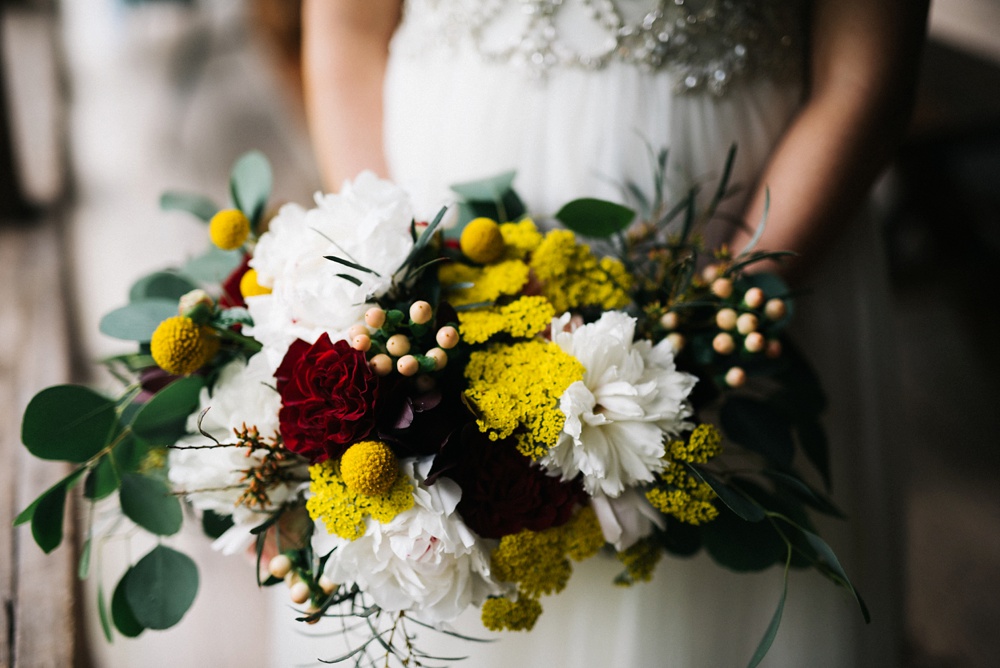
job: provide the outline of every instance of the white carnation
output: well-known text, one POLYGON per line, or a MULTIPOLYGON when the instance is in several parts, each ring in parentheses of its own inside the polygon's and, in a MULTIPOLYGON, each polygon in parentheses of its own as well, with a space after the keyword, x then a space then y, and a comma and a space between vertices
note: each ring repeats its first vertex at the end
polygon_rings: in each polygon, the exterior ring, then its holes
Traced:
POLYGON ((570 331, 564 331, 570 322, 568 314, 552 321, 553 340, 562 350, 578 359, 585 368, 584 379, 570 385, 560 399, 560 408, 567 418, 557 444, 540 460, 543 467, 569 481, 582 472, 584 486, 589 495, 600 493, 616 498, 628 487, 653 480, 654 474, 664 469, 664 436, 674 436, 692 426, 684 420, 692 414, 687 398, 696 380, 694 376, 676 370, 671 345, 665 340, 653 347, 648 341, 634 341, 635 320, 623 312, 605 312, 599 320, 570 331))
POLYGON ((308 210, 293 204, 283 206, 259 241, 250 264, 258 273, 258 283, 272 289, 272 293, 247 299, 254 326, 246 330, 268 349, 270 365, 275 368, 288 346, 298 337, 312 344, 325 331, 333 341, 345 338, 347 329, 362 320, 368 297, 382 295, 391 285, 394 274, 414 246, 410 231, 412 209, 407 195, 391 182, 382 180, 370 172, 364 172, 352 182, 346 181, 338 194, 316 194, 316 208, 308 210), (359 270, 328 260, 325 256, 336 256, 372 270, 374 274, 359 270), (361 287, 337 275, 346 273, 362 282, 361 287))
POLYGON ((432 461, 427 459, 415 464, 403 464, 403 473, 413 478, 415 506, 383 525, 368 517, 366 534, 352 542, 328 533, 322 522, 317 522, 313 538, 313 548, 319 555, 333 551, 325 566, 325 574, 334 581, 355 583, 384 610, 392 612, 407 611, 432 624, 453 620, 470 605, 479 605, 491 594, 501 591, 490 578, 489 551, 478 536, 465 525, 454 511, 462 494, 456 483, 446 478, 439 478, 431 487, 420 484, 432 461))
POLYGON ((606 542, 611 543, 620 553, 652 533, 654 526, 664 530, 666 526, 663 515, 653 508, 642 493, 634 488, 630 488, 616 498, 611 498, 599 493, 592 497, 591 502, 606 542))

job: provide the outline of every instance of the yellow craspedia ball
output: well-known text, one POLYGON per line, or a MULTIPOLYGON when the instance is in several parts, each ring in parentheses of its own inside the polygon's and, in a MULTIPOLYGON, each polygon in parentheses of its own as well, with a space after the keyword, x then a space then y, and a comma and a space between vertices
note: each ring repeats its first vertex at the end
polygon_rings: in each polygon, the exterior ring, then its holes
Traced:
POLYGON ((500 258, 505 250, 504 239, 498 224, 492 219, 482 217, 474 219, 467 224, 460 235, 460 248, 467 257, 476 263, 487 264, 500 258))
POLYGON ((220 211, 213 216, 209 224, 209 232, 211 240, 218 248, 225 250, 234 250, 240 248, 246 241, 250 233, 250 222, 241 210, 234 209, 226 209, 220 211))
POLYGON ((158 366, 169 373, 177 375, 190 375, 210 361, 219 350, 219 340, 209 327, 199 325, 190 318, 182 316, 175 316, 162 321, 154 332, 150 342, 151 354, 158 366))
POLYGON ((343 481, 351 492, 367 496, 378 496, 384 494, 392 487, 398 476, 398 463, 395 455, 386 443, 378 441, 362 441, 351 446, 342 457, 340 470, 343 481))
POLYGON ((241 293, 244 298, 269 294, 271 293, 273 289, 260 285, 257 279, 257 271, 251 268, 246 271, 241 278, 239 288, 241 293))

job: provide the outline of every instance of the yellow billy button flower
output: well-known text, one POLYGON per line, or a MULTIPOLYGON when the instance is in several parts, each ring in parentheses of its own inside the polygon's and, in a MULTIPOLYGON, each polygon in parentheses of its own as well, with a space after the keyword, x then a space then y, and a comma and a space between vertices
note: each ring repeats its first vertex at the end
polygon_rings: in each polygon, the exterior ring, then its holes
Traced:
POLYGON ((489 218, 476 218, 469 222, 463 230, 460 237, 460 247, 463 253, 474 262, 481 264, 488 264, 498 259, 503 255, 505 247, 503 235, 498 224, 489 218))
POLYGON ((212 330, 208 327, 196 324, 190 317, 175 316, 162 321, 154 332, 150 342, 151 354, 158 366, 169 373, 177 375, 190 375, 210 361, 219 350, 219 341, 212 330))
POLYGON ((346 486, 351 492, 368 496, 382 495, 392 487, 398 475, 398 463, 395 455, 387 445, 379 441, 364 441, 352 445, 341 458, 341 475, 346 486))
POLYGON ((209 225, 209 232, 211 240, 218 248, 225 250, 234 250, 241 247, 249 237, 250 231, 250 221, 239 209, 224 209, 215 214, 212 218, 209 225))
POLYGON ((257 271, 251 268, 245 272, 240 281, 239 288, 241 293, 244 298, 271 294, 272 289, 259 284, 257 271))

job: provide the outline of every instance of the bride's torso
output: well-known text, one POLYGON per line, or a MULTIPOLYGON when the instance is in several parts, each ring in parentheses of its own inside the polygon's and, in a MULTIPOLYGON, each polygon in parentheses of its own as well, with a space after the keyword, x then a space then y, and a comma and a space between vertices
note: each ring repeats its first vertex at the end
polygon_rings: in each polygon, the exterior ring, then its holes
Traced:
POLYGON ((732 143, 740 145, 736 176, 745 182, 753 179, 797 107, 800 98, 803 33, 800 2, 785 0, 701 0, 406 0, 402 23, 393 40, 386 83, 385 140, 393 177, 411 190, 421 209, 431 211, 448 199, 447 185, 514 169, 518 171, 517 189, 535 211, 550 212, 567 200, 584 195, 617 198, 616 184, 628 178, 646 185, 651 174, 644 144, 671 149, 672 180, 678 189, 717 174, 732 143))

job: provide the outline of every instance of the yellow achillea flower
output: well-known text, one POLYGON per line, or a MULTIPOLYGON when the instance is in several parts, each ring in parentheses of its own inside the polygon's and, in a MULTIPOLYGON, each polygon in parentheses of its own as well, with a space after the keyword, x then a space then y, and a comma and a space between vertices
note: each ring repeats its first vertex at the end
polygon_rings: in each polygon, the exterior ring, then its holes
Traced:
POLYGON ((676 461, 692 463, 704 463, 721 453, 722 435, 716 427, 710 424, 700 424, 694 429, 687 442, 678 440, 670 442, 667 449, 667 456, 676 461))
POLYGON ((472 310, 459 313, 461 334, 464 341, 471 344, 484 343, 497 334, 504 333, 516 338, 524 338, 531 337, 543 331, 555 315, 554 307, 542 296, 527 296, 503 306, 472 310))
POLYGON ((616 580, 615 584, 622 586, 629 586, 637 582, 649 582, 652 578, 653 572, 663 555, 663 550, 659 548, 653 540, 643 539, 621 552, 616 553, 618 558, 626 568, 625 573, 616 580))
POLYGON ((456 306, 482 302, 493 302, 502 296, 517 295, 529 279, 529 267, 521 260, 507 260, 482 267, 473 267, 456 263, 445 264, 439 271, 439 277, 443 286, 465 283, 472 283, 471 287, 449 291, 448 302, 456 306))
POLYGON ((257 279, 258 275, 256 269, 250 268, 245 272, 240 281, 239 288, 241 293, 244 298, 269 294, 272 294, 272 289, 264 286, 260 285, 257 279))
POLYGON ((518 449, 524 455, 537 459, 555 445, 565 422, 565 416, 559 408, 559 399, 571 383, 583 379, 584 367, 577 359, 561 350, 558 345, 548 341, 530 340, 507 345, 493 345, 488 350, 473 352, 465 369, 465 377, 470 382, 466 394, 477 406, 481 415, 477 422, 479 428, 493 440, 507 438, 517 431, 518 449))
POLYGON ((538 599, 522 596, 515 601, 504 597, 491 597, 484 602, 481 608, 481 616, 484 627, 494 631, 509 630, 514 631, 531 630, 542 612, 542 607, 538 599))
POLYGON ((237 209, 225 209, 216 213, 209 222, 209 233, 212 243, 223 250, 234 250, 241 247, 249 237, 250 231, 250 222, 244 213, 237 209))
POLYGON ((504 258, 509 259, 523 259, 530 253, 535 250, 542 241, 543 237, 531 219, 524 219, 515 223, 505 223, 500 226, 500 231, 503 237, 505 245, 504 258))
POLYGON ((342 478, 349 491, 366 496, 378 496, 386 493, 392 486, 398 476, 398 463, 395 455, 388 445, 379 441, 362 441, 351 446, 342 456, 340 466, 342 478))
POLYGON ((572 572, 571 560, 580 561, 595 555, 605 543, 594 510, 589 506, 582 509, 565 525, 538 532, 526 530, 502 538, 498 547, 492 554, 491 571, 497 580, 517 584, 516 600, 503 598, 491 599, 482 607, 483 625, 493 630, 530 630, 542 610, 538 600, 540 596, 559 592, 563 590, 572 572))
POLYGON ((505 241, 496 221, 483 217, 470 220, 462 231, 460 238, 460 247, 463 253, 474 262, 481 264, 488 264, 498 259, 504 254, 505 246, 505 241))
POLYGON ((177 375, 190 375, 209 362, 219 350, 219 340, 211 328, 196 323, 190 318, 182 316, 175 316, 162 321, 153 333, 150 343, 150 352, 158 366, 169 373, 177 375))
POLYGON ((313 495, 307 502, 306 507, 313 520, 322 520, 328 532, 349 540, 356 540, 365 534, 365 517, 369 516, 380 523, 389 522, 400 513, 410 509, 414 505, 412 484, 407 476, 398 476, 390 488, 383 494, 371 496, 352 492, 341 475, 339 462, 328 460, 309 468, 311 481, 310 490, 313 495))
POLYGON ((622 263, 611 258, 597 258, 586 244, 578 244, 572 231, 564 230, 554 230, 549 232, 532 254, 530 262, 531 269, 542 285, 542 292, 552 303, 558 313, 586 306, 595 306, 607 310, 621 309, 630 302, 628 293, 632 280, 622 263))

